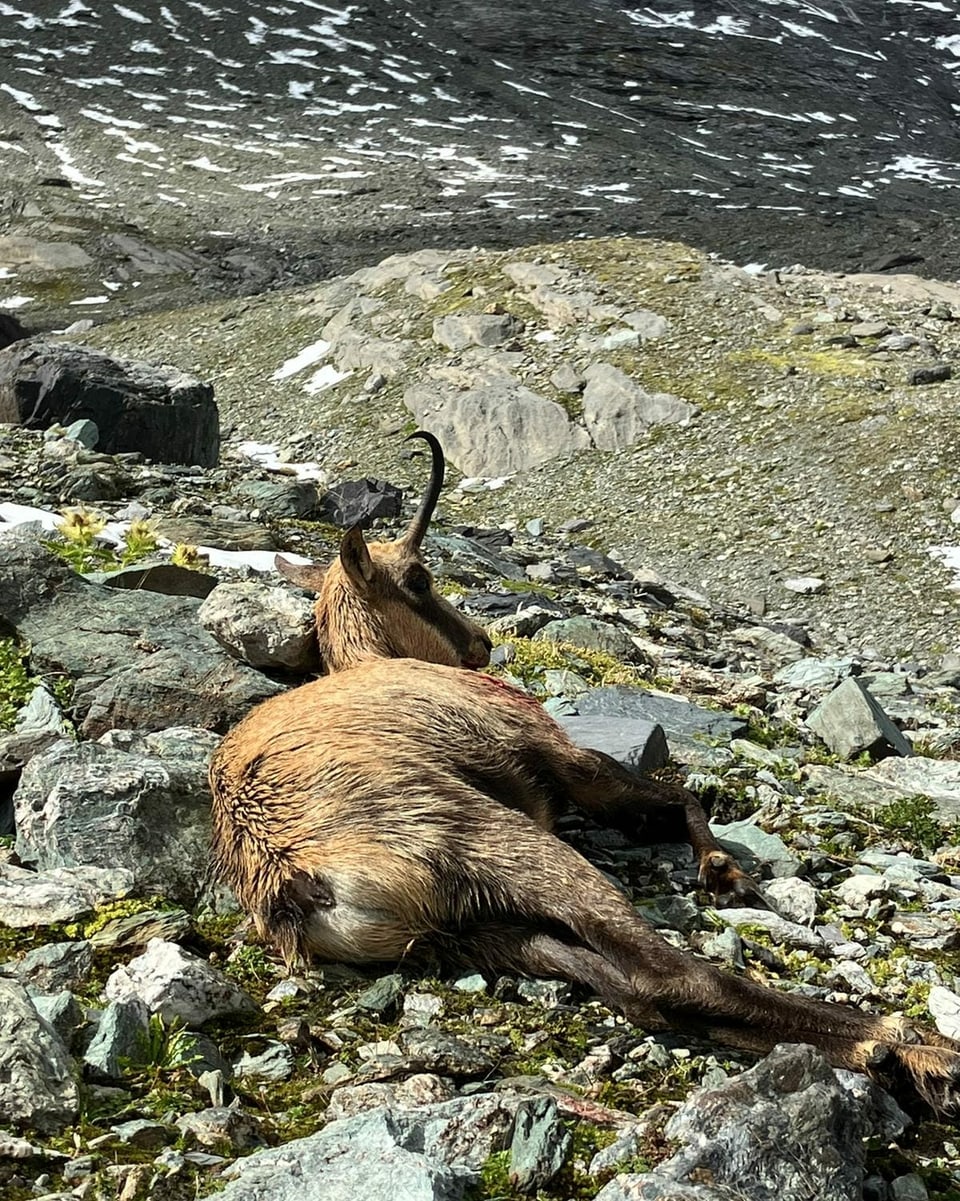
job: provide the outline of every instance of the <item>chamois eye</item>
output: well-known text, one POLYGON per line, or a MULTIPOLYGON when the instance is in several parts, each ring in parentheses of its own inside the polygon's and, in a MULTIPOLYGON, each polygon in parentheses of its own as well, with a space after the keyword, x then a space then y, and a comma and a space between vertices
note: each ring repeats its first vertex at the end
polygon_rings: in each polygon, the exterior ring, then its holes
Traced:
POLYGON ((429 592, 431 584, 430 577, 425 573, 421 572, 417 572, 410 575, 406 581, 406 585, 410 591, 421 595, 429 592))

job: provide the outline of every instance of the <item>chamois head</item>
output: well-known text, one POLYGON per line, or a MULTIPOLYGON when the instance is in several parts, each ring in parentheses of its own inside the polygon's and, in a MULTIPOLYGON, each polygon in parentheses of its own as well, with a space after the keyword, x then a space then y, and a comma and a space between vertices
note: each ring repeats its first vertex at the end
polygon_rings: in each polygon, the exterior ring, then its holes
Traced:
POLYGON ((359 526, 351 527, 342 540, 338 557, 328 566, 316 564, 294 565, 277 555, 277 569, 296 584, 319 594, 315 609, 320 656, 325 672, 338 672, 368 657, 413 658, 446 665, 476 669, 488 664, 491 642, 482 629, 451 606, 437 591, 422 558, 421 545, 443 485, 445 460, 437 438, 420 430, 409 437, 426 440, 432 454, 431 476, 419 506, 405 534, 397 541, 366 543, 359 526))

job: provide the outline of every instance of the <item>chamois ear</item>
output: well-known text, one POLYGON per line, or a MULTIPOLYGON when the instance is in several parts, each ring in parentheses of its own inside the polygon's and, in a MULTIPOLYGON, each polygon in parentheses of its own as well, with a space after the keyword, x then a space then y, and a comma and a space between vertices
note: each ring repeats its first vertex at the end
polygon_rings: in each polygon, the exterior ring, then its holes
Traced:
POLYGON ((310 591, 319 592, 327 569, 325 565, 315 563, 295 564, 285 559, 280 555, 276 555, 274 560, 277 571, 298 586, 310 591))
POLYGON ((354 525, 345 533, 340 546, 340 561, 345 571, 355 584, 362 586, 370 582, 374 574, 374 566, 359 525, 354 525))

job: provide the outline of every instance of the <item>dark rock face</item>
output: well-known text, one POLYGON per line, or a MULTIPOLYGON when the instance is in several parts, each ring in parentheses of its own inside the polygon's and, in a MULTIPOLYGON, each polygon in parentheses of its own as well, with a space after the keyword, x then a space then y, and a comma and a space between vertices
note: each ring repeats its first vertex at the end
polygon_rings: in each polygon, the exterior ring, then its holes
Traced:
POLYGON ((28 332, 16 318, 8 313, 0 312, 0 349, 4 349, 16 342, 29 336, 28 332))
POLYGON ((368 529, 376 518, 396 518, 401 511, 402 493, 394 484, 368 477, 357 481, 345 481, 331 488, 320 502, 320 518, 342 528, 349 528, 357 524, 363 529, 368 529))
POLYGON ((42 429, 55 423, 68 424, 80 420, 92 420, 100 432, 99 450, 107 454, 138 452, 155 461, 215 466, 219 456, 219 420, 211 386, 174 368, 110 357, 83 346, 35 340, 16 347, 0 361, 0 420, 42 429))

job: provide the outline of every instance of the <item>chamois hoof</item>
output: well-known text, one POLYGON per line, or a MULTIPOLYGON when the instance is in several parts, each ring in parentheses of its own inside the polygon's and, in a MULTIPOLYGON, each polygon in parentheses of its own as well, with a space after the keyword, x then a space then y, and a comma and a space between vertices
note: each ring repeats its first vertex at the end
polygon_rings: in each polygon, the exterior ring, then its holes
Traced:
POLYGON ((865 1067, 869 1075, 890 1092, 907 1111, 916 1114, 930 1109, 940 1117, 956 1116, 960 1111, 960 1052, 945 1047, 903 1042, 877 1043, 866 1057, 865 1067))
POLYGON ((717 900, 730 899, 734 904, 756 908, 770 910, 772 907, 762 895, 756 882, 740 868, 732 856, 720 850, 713 850, 706 853, 701 859, 698 876, 699 884, 717 900))

